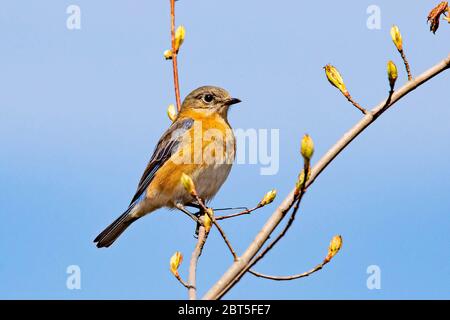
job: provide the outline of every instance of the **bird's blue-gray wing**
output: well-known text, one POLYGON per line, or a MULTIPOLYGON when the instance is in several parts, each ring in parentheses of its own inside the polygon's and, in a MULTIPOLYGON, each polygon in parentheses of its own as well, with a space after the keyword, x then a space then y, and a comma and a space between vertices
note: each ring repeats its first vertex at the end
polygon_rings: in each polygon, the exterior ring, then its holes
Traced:
POLYGON ((130 203, 130 207, 134 205, 140 197, 144 195, 147 188, 153 179, 158 170, 171 156, 173 154, 177 152, 180 144, 183 139, 184 134, 193 126, 194 120, 190 118, 175 121, 167 131, 163 135, 159 141, 149 162, 143 174, 139 183, 135 194, 130 203))

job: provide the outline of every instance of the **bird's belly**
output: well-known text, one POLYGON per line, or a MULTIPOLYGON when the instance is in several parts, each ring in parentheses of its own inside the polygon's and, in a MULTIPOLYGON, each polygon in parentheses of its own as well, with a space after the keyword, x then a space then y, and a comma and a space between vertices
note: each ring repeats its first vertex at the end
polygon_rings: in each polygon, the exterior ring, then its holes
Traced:
POLYGON ((199 196, 207 201, 212 199, 225 181, 228 176, 231 169, 231 164, 210 164, 212 165, 203 166, 196 171, 193 177, 194 182, 199 196))

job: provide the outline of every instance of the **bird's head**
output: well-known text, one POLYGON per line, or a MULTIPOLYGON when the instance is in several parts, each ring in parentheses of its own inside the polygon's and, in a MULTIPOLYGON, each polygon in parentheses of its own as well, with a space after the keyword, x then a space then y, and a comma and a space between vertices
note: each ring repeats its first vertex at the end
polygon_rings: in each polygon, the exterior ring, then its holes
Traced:
POLYGON ((229 93, 225 90, 221 88, 212 86, 204 86, 194 90, 187 96, 183 102, 182 106, 181 111, 193 110, 201 112, 212 113, 218 113, 223 116, 226 117, 228 110, 231 105, 236 104, 242 102, 239 99, 231 97, 229 93))

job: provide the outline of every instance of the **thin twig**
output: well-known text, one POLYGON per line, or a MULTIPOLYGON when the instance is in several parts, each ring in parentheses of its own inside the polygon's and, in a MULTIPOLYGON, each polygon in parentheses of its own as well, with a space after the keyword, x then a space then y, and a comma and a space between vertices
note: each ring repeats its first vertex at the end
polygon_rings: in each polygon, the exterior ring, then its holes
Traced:
POLYGON ((238 257, 230 242, 227 237, 225 233, 221 227, 217 222, 215 218, 211 213, 208 208, 204 203, 202 199, 195 193, 194 196, 202 209, 208 216, 216 227, 221 235, 227 246, 233 256, 234 261, 238 261, 238 257))
POLYGON ((173 71, 173 75, 175 94, 177 109, 179 113, 181 109, 181 103, 179 85, 178 66, 177 61, 177 57, 178 53, 175 49, 175 0, 170 0, 171 14, 171 38, 172 56, 171 56, 173 71))
POLYGON ((364 114, 367 114, 367 110, 360 106, 360 104, 355 101, 348 92, 347 94, 344 94, 344 95, 350 103, 351 103, 364 114))
MULTIPOLYGON (((392 94, 390 103, 386 106, 386 99, 377 105, 369 112, 334 145, 329 150, 317 163, 312 170, 306 186, 307 189, 331 162, 360 134, 382 114, 403 97, 418 87, 450 67, 450 53, 446 58, 429 69, 414 79, 408 82, 392 94)), ((231 288, 236 284, 240 277, 242 272, 253 259, 292 206, 295 201, 296 190, 294 188, 283 201, 268 220, 246 250, 241 256, 239 260, 233 263, 223 275, 210 289, 204 296, 203 299, 219 299, 231 288)))
POLYGON ((179 274, 175 276, 175 277, 182 285, 188 289, 194 288, 196 287, 194 287, 183 280, 179 274))
POLYGON ((408 79, 408 81, 410 81, 412 80, 412 76, 408 60, 407 59, 405 53, 404 55, 404 50, 402 49, 403 50, 399 50, 399 52, 404 63, 406 71, 407 71, 408 79))
POLYGON ((262 207, 259 203, 256 207, 250 209, 246 209, 240 212, 228 215, 218 216, 214 218, 217 220, 222 220, 232 218, 243 215, 247 215, 258 209, 262 207))
POLYGON ((226 244, 233 257, 234 261, 237 261, 239 258, 236 253, 226 235, 224 231, 218 223, 214 217, 208 210, 207 213, 209 217, 218 230, 226 244))
POLYGON ((298 274, 287 276, 277 276, 269 275, 254 271, 255 270, 249 270, 249 273, 253 274, 255 276, 271 280, 278 281, 286 281, 293 280, 301 278, 306 277, 322 269, 326 264, 330 262, 330 260, 324 260, 324 261, 316 266, 310 270, 306 272, 298 274))
POLYGON ((387 106, 388 108, 391 101, 394 91, 395 93, 394 89, 390 89, 388 96, 388 99, 387 97, 384 107, 383 105, 383 110, 387 108, 387 106))
POLYGON ((215 212, 220 211, 238 210, 248 210, 248 207, 241 206, 243 207, 233 207, 219 208, 215 208, 213 209, 215 212))
POLYGON ((200 225, 198 232, 198 237, 196 246, 191 256, 189 271, 189 280, 188 295, 190 300, 196 300, 197 296, 196 281, 196 274, 199 257, 201 256, 203 248, 205 244, 208 237, 208 233, 203 225, 200 225))

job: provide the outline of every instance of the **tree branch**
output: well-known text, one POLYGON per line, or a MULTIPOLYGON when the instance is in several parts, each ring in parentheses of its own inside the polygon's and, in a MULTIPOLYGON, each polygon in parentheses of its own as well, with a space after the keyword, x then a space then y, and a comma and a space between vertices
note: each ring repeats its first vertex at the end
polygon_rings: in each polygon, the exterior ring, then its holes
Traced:
MULTIPOLYGON (((361 133, 383 113, 403 97, 424 83, 450 67, 450 53, 446 58, 414 79, 409 81, 390 96, 390 102, 386 99, 376 106, 369 112, 334 145, 319 161, 313 168, 310 176, 306 184, 307 189, 330 163, 361 133)), ((219 299, 238 282, 244 271, 252 260, 293 205, 295 201, 296 190, 293 189, 271 216, 238 261, 235 261, 223 275, 212 287, 205 295, 202 299, 219 299)))
POLYGON ((198 238, 196 246, 193 252, 192 252, 189 269, 189 281, 188 294, 190 300, 196 300, 197 296, 196 281, 196 276, 198 261, 202 253, 202 251, 208 237, 208 233, 202 223, 199 228, 198 234, 198 238))

